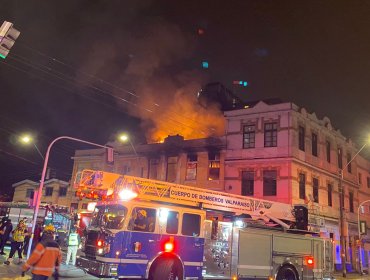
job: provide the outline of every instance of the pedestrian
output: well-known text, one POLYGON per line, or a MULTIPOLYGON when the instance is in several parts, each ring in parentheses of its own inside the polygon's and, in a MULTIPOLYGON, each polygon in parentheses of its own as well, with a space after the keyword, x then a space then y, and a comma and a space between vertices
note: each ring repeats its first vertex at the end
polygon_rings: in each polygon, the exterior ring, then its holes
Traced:
POLYGON ((41 223, 37 223, 35 227, 33 240, 32 244, 31 251, 33 251, 37 244, 37 243, 41 241, 42 229, 42 225, 41 223))
POLYGON ((42 237, 41 241, 37 245, 35 249, 32 253, 29 259, 27 260, 22 269, 22 276, 24 276, 26 271, 28 271, 32 266, 32 280, 47 280, 54 272, 54 278, 57 280, 59 277, 59 266, 62 260, 62 255, 60 247, 54 239, 55 231, 55 227, 52 224, 45 226, 42 237))
POLYGON ((28 247, 30 239, 30 229, 29 231, 28 227, 26 227, 26 233, 24 242, 23 247, 23 255, 26 255, 28 250, 28 247))
POLYGON ((17 226, 12 232, 11 250, 8 259, 4 263, 4 264, 9 265, 16 251, 18 252, 19 263, 21 262, 22 258, 22 252, 23 246, 22 248, 25 239, 25 235, 27 234, 26 224, 25 226, 24 220, 20 220, 20 221, 17 226))
POLYGON ((5 255, 4 248, 9 238, 10 234, 13 230, 13 227, 10 219, 7 219, 7 220, 4 225, 4 227, 2 231, 3 232, 2 235, 0 247, 0 253, 1 255, 5 255))
MULTIPOLYGON (((7 217, 3 217, 1 221, 0 222, 0 249, 1 247, 2 241, 4 238, 4 229, 6 225, 8 219, 7 217)), ((4 252, 0 252, 1 255, 5 255, 5 253, 4 252)))
POLYGON ((67 250, 66 265, 69 265, 69 263, 72 255, 72 265, 75 265, 76 261, 77 251, 81 242, 79 234, 77 233, 75 228, 71 228, 67 243, 68 248, 67 250))

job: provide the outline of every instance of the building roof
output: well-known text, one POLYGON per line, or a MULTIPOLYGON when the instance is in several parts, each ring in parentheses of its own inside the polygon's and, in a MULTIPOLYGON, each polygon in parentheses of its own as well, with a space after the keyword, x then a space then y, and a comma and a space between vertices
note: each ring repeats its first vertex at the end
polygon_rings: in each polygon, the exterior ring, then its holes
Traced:
MULTIPOLYGON (((12 187, 15 188, 19 186, 27 184, 31 186, 35 186, 35 187, 39 186, 39 183, 28 179, 26 179, 19 182, 12 184, 12 187)), ((58 183, 60 185, 67 186, 70 184, 67 182, 62 180, 56 179, 49 179, 51 180, 44 181, 44 185, 50 184, 53 183, 58 183)))

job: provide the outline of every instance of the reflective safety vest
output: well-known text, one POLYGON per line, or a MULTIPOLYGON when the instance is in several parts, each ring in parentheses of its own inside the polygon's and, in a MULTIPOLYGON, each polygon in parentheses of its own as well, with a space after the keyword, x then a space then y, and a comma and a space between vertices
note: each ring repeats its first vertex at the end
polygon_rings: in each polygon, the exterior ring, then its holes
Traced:
POLYGON ((17 242, 24 242, 25 236, 24 229, 22 228, 16 228, 13 233, 13 240, 17 242))
POLYGON ((68 246, 75 246, 79 245, 78 234, 76 233, 72 233, 69 235, 68 242, 68 246))

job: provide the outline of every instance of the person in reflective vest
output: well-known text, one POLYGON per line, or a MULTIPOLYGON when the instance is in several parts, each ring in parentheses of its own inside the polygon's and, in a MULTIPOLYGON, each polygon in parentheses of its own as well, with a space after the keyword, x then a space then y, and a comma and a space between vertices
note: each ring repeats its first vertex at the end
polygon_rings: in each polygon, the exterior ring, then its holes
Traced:
POLYGON ((31 269, 32 273, 32 280, 47 280, 50 276, 54 274, 54 279, 58 280, 59 274, 59 266, 62 260, 62 254, 58 243, 54 240, 55 230, 54 226, 50 224, 50 225, 45 226, 41 241, 37 244, 29 259, 27 260, 22 269, 22 276, 24 276, 26 271, 31 269))
POLYGON ((78 233, 76 232, 75 228, 71 228, 70 234, 69 234, 67 243, 68 247, 66 261, 66 265, 69 265, 71 257, 72 255, 72 265, 75 265, 76 261, 77 250, 78 250, 80 243, 80 237, 78 233))

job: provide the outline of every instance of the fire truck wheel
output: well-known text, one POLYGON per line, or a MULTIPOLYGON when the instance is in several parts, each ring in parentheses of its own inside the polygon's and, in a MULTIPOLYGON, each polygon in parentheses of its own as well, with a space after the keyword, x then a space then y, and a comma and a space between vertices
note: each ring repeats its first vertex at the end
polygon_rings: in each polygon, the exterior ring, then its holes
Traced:
POLYGON ((298 280, 298 277, 295 268, 289 265, 287 265, 280 268, 277 275, 276 280, 298 280))
POLYGON ((181 272, 181 268, 177 261, 173 258, 169 258, 171 259, 163 259, 157 263, 152 272, 150 275, 149 280, 183 280, 183 276, 181 272))

